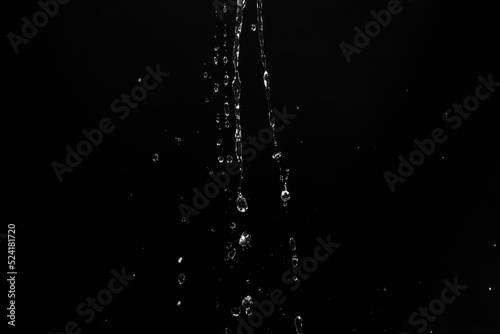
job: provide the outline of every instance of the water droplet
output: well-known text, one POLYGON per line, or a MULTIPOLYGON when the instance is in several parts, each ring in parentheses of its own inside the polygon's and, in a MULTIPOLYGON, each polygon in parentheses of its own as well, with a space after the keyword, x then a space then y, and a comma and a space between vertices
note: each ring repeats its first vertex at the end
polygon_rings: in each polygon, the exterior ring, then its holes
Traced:
POLYGON ((231 329, 227 327, 225 329, 225 334, 230 334, 231 333, 231 329))
POLYGON ((183 259, 184 258, 180 257, 178 259, 178 263, 181 263, 183 259))
POLYGON ((294 322, 297 334, 302 334, 302 329, 303 321, 301 317, 302 316, 296 316, 294 320, 294 322))
POLYGON ((232 247, 232 243, 231 242, 227 242, 226 247, 226 249, 230 249, 232 247))
POLYGON ((283 154, 281 151, 279 152, 277 152, 272 155, 272 158, 276 160, 280 158, 283 154))
POLYGON ((185 280, 185 276, 184 273, 180 273, 178 276, 178 283, 180 284, 184 284, 185 280))
POLYGON ((203 75, 204 78, 207 78, 208 77, 208 73, 206 72, 204 72, 203 75))
POLYGON ((153 157, 153 162, 157 162, 159 159, 159 155, 158 154, 154 154, 153 157))
POLYGON ((188 219, 184 217, 181 219, 182 224, 183 223, 188 223, 188 219))
POLYGON ((251 296, 249 295, 245 297, 244 297, 242 301, 242 305, 244 309, 249 309, 253 304, 253 300, 251 296))
POLYGON ((239 316, 241 312, 241 308, 239 307, 234 307, 231 309, 231 313, 234 317, 238 317, 239 316))
POLYGON ((252 314, 252 312, 250 308, 246 309, 245 308, 245 312, 247 316, 251 316, 252 314))
POLYGON ((297 255, 293 255, 292 258, 292 265, 293 267, 297 267, 298 265, 298 257, 297 255))
POLYGON ((220 156, 218 158, 219 163, 223 163, 224 161, 224 157, 220 156))
POLYGON ((216 118, 216 123, 219 123, 220 121, 219 115, 217 113, 216 118))
POLYGON ((224 33, 223 36, 225 39, 227 37, 227 33, 224 33))
POLYGON ((213 228, 212 227, 211 232, 215 232, 215 228, 213 228))
POLYGON ((215 307, 217 308, 221 305, 220 304, 217 300, 215 303, 215 307))
POLYGON ((225 122, 225 128, 229 128, 230 127, 230 123, 227 119, 225 122))
POLYGON ((177 306, 180 306, 181 305, 181 301, 178 301, 177 304, 177 306))
POLYGON ((299 280, 298 276, 295 275, 291 278, 296 282, 300 281, 299 280))
POLYGON ((214 60, 215 65, 219 64, 218 63, 218 59, 215 55, 214 60))
POLYGON ((283 190, 281 194, 281 198, 283 202, 283 205, 286 206, 288 201, 289 201, 290 197, 290 193, 286 190, 283 190))
POLYGON ((229 104, 230 103, 226 102, 224 104, 224 112, 225 116, 229 116, 230 111, 229 104))
POLYGON ((227 64, 228 60, 227 56, 224 56, 223 59, 224 64, 227 64))
POLYGON ((224 85, 228 85, 229 81, 229 76, 226 74, 224 77, 224 85))
POLYGON ((251 26, 252 31, 256 31, 256 26, 257 25, 253 24, 251 26))
POLYGON ((292 236, 289 240, 289 243, 290 247, 292 250, 293 252, 296 248, 296 245, 295 241, 293 237, 292 236))
POLYGON ((247 286, 248 285, 250 284, 250 280, 248 278, 246 281, 247 286))
POLYGON ((227 163, 232 163, 233 159, 234 158, 230 155, 227 155, 226 160, 227 163))
POLYGON ((223 6, 223 13, 227 13, 227 6, 225 3, 223 6))
POLYGON ((209 98, 206 98, 205 101, 207 103, 210 101, 209 98))
POLYGON ((216 144, 218 145, 216 146, 221 146, 222 142, 222 139, 218 139, 216 144))
POLYGON ((217 93, 219 89, 219 84, 218 83, 214 83, 214 92, 216 92, 217 93))
POLYGON ((251 246, 250 241, 251 243, 251 235, 245 231, 241 234, 239 241, 240 246, 244 249, 251 246))
POLYGON ((179 143, 180 143, 182 139, 180 138, 182 137, 175 137, 175 140, 179 143))
POLYGON ((236 227, 236 223, 234 222, 233 221, 230 225, 230 228, 233 229, 236 227))
POLYGON ((237 209, 241 212, 246 212, 248 209, 248 205, 246 200, 241 193, 239 193, 236 201, 237 205, 237 209))
POLYGON ((236 249, 234 248, 232 248, 228 254, 227 256, 231 259, 235 259, 234 258, 236 254, 236 249))

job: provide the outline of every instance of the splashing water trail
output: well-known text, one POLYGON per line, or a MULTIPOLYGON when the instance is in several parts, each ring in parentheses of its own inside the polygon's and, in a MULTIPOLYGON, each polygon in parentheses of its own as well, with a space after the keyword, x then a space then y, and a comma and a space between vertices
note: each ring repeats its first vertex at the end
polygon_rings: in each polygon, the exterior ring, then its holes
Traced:
POLYGON ((240 177, 237 192, 237 200, 236 202, 238 211, 245 212, 249 209, 245 198, 242 194, 243 170, 242 145, 241 116, 240 111, 241 83, 239 72, 240 39, 243 25, 243 12, 246 5, 245 0, 238 0, 238 5, 236 14, 235 37, 233 48, 233 63, 235 74, 232 82, 232 86, 234 97, 235 131, 235 153, 239 165, 240 177))

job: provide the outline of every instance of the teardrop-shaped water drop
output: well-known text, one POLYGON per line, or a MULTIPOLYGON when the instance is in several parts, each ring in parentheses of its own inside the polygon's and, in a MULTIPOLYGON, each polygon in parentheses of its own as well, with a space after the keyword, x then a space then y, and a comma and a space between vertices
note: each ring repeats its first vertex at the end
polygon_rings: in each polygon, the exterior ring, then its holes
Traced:
POLYGON ((303 321, 301 317, 302 316, 296 316, 294 320, 294 322, 297 334, 303 334, 302 331, 303 321))
POLYGON ((248 205, 245 197, 240 193, 237 198, 236 202, 238 211, 242 212, 243 213, 247 211, 248 209, 248 205))

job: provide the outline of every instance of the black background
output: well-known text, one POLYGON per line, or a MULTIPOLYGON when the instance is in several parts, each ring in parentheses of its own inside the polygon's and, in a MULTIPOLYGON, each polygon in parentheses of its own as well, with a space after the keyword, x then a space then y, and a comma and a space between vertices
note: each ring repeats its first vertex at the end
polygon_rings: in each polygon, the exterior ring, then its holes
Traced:
MULTIPOLYGON (((292 255, 287 239, 295 237, 299 259, 312 255, 318 237, 330 235, 343 246, 294 292, 287 291, 287 302, 259 327, 255 333, 294 333, 293 318, 301 314, 304 333, 417 333, 408 323, 408 316, 440 295, 444 279, 457 280, 469 288, 427 328, 434 333, 498 334, 498 235, 494 229, 499 220, 498 91, 454 132, 441 120, 444 111, 474 93, 480 74, 500 82, 497 17, 493 5, 442 1, 404 1, 404 10, 348 64, 338 45, 343 41, 352 44, 355 26, 363 27, 371 19, 370 10, 386 9, 387 1, 264 1, 264 32, 273 107, 298 115, 278 137, 285 167, 290 169, 289 188, 292 197, 285 211, 279 196, 282 188, 270 147, 245 166, 243 189, 250 208, 244 215, 234 210, 236 180, 187 225, 182 223, 178 204, 191 204, 193 187, 202 188, 210 179, 207 171, 224 168, 216 161, 219 155, 233 154, 234 116, 230 115, 231 129, 219 132, 215 117, 222 112, 223 93, 232 101, 232 91, 222 84, 223 33, 226 28, 230 75, 235 12, 228 12, 221 23, 210 1, 80 1, 72 0, 16 55, 5 37, 2 117, 3 233, 9 223, 17 224, 16 331, 61 332, 68 321, 78 322, 83 333, 222 333, 227 326, 235 333, 237 322, 230 312, 247 294, 260 301, 275 288, 287 289, 280 276, 289 267, 292 255), (413 140, 427 138, 435 127, 444 127, 450 137, 392 194, 383 176, 385 170, 396 171, 400 154, 406 157, 415 147, 413 140), (52 161, 64 162, 66 144, 74 147, 83 137, 81 130, 95 128, 104 117, 112 118, 117 128, 60 184, 52 168, 52 161), (111 102, 134 87, 147 66, 157 66, 171 75, 122 122, 110 111, 111 102), (75 313, 76 306, 108 285, 112 268, 136 274, 134 281, 88 325, 75 313), (252 235, 252 247, 244 252, 239 246, 234 261, 223 261, 228 240, 235 244, 244 229, 252 235), (219 66, 214 66, 215 46, 220 46, 219 66), (213 94, 213 82, 221 82, 219 94, 213 94), (179 286, 176 276, 186 274, 186 282, 179 286), (219 147, 214 144, 221 135, 225 142, 219 147), (234 230, 228 229, 231 221, 239 222, 234 230), (156 152, 160 161, 151 161, 156 152), (202 77, 206 70, 212 79, 202 77)), ((247 0, 241 43, 242 117, 243 137, 254 135, 268 124, 257 33, 249 28, 256 20, 255 0, 247 0)), ((5 5, 3 34, 20 33, 22 16, 31 17, 39 8, 35 1, 9 1, 5 5)))

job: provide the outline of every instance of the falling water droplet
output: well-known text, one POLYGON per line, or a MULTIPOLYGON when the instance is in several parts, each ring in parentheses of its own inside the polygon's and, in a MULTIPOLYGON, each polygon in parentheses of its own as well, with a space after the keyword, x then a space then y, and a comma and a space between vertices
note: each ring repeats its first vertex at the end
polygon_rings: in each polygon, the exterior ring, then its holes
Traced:
POLYGON ((218 83, 214 83, 214 92, 216 92, 217 93, 219 89, 219 84, 218 83))
POLYGON ((223 6, 223 13, 227 13, 227 6, 225 3, 223 6))
POLYGON ((252 24, 251 27, 252 31, 256 31, 256 24, 252 24))
POLYGON ((180 284, 184 284, 185 280, 185 275, 184 273, 180 273, 178 276, 178 283, 180 284))
POLYGON ((251 296, 249 295, 247 295, 247 296, 243 298, 242 303, 243 308, 245 309, 249 309, 253 304, 253 300, 251 296))
POLYGON ((233 159, 234 158, 230 155, 227 155, 226 160, 226 162, 230 164, 231 162, 232 164, 233 159))
POLYGON ((224 85, 228 85, 229 81, 229 76, 226 74, 224 77, 224 85))
POLYGON ((223 163, 224 161, 224 157, 223 156, 219 156, 218 159, 219 163, 223 163))
POLYGON ((250 281, 248 278, 246 281, 247 286, 248 285, 250 285, 250 281))
POLYGON ((204 78, 207 78, 208 77, 208 73, 206 72, 204 72, 203 75, 204 78))
POLYGON ((226 247, 226 249, 230 249, 232 247, 232 243, 231 242, 227 242, 226 247))
POLYGON ((214 64, 217 65, 218 63, 218 59, 215 55, 214 60, 214 64))
POLYGON ((207 103, 210 101, 209 98, 206 98, 205 101, 207 103))
POLYGON ((224 104, 224 112, 225 116, 229 116, 230 111, 229 104, 230 103, 226 102, 224 104))
POLYGON ((236 201, 237 205, 237 209, 241 212, 243 213, 247 211, 248 209, 248 205, 246 200, 241 193, 239 193, 236 201))
POLYGON ((227 64, 228 60, 227 56, 224 56, 223 59, 224 64, 227 64))
POLYGON ((219 123, 220 121, 219 115, 217 113, 216 118, 216 123, 219 123))
POLYGON ((289 244, 291 249, 293 250, 291 251, 295 251, 296 247, 296 245, 295 241, 293 237, 292 236, 289 240, 289 244))
POLYGON ((158 162, 159 158, 159 155, 158 154, 154 154, 153 157, 153 162, 158 162))
POLYGON ((293 267, 297 267, 298 263, 298 257, 297 255, 293 255, 292 258, 292 265, 293 267))
POLYGON ((238 317, 239 316, 241 312, 241 308, 239 307, 234 307, 231 309, 231 313, 234 317, 238 317))
POLYGON ((180 306, 181 305, 181 301, 178 301, 177 304, 177 306, 180 306))
POLYGON ((231 259, 235 259, 234 258, 236 254, 236 249, 234 248, 232 248, 228 254, 227 256, 231 259))
POLYGON ((303 320, 302 320, 301 316, 296 316, 294 320, 294 322, 297 334, 303 334, 302 331, 303 320))
POLYGON ((272 158, 275 159, 275 160, 280 158, 283 154, 281 151, 279 152, 278 152, 272 155, 272 158))
POLYGON ((178 259, 178 263, 181 263, 183 259, 184 258, 180 257, 178 259))
POLYGON ((246 249, 247 247, 251 247, 250 240, 251 242, 251 236, 248 232, 244 231, 241 235, 239 241, 240 247, 241 245, 243 249, 246 249))
POLYGON ((222 139, 218 139, 216 144, 218 145, 216 146, 221 146, 222 142, 222 139))
POLYGON ((180 143, 182 139, 180 138, 182 137, 175 137, 175 141, 176 139, 177 143, 180 143))
POLYGON ((230 122, 227 120, 226 119, 224 126, 225 124, 225 128, 229 128, 230 126, 230 122))
POLYGON ((236 227, 236 223, 235 222, 231 222, 230 227, 232 229, 234 229, 236 227))
POLYGON ((223 36, 225 39, 227 37, 227 33, 224 33, 223 36))
POLYGON ((245 313, 247 316, 251 316, 252 315, 252 311, 249 307, 248 309, 245 309, 245 313))
POLYGON ((221 305, 220 304, 217 300, 215 303, 215 307, 217 308, 221 305))
POLYGON ((288 201, 289 201, 290 197, 290 193, 285 189, 286 190, 283 190, 281 194, 281 198, 283 202, 283 205, 286 206, 288 201))

